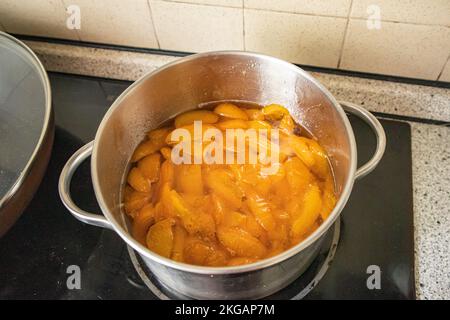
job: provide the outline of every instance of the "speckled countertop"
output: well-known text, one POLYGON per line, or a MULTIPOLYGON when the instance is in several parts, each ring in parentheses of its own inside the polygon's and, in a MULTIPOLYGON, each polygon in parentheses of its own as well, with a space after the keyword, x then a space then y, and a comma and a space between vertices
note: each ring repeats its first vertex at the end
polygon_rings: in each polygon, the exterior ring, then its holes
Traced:
MULTIPOLYGON (((441 88, 313 72, 311 73, 321 82, 339 99, 361 104, 371 111, 425 119, 439 120, 448 123, 443 125, 426 124, 419 122, 410 122, 412 130, 412 148, 414 207, 416 278, 416 290, 418 299, 450 299, 450 125, 450 89, 441 88)), ((144 74, 178 58, 178 57, 135 52, 66 45, 32 41, 25 42, 37 53, 47 70, 125 80, 135 80, 144 74)))

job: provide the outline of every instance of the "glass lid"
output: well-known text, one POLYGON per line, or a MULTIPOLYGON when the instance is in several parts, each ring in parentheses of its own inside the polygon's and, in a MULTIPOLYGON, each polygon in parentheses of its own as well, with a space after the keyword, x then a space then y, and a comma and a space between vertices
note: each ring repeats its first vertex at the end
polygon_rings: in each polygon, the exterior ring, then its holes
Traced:
POLYGON ((14 38, 0 31, 0 209, 9 196, 13 194, 16 187, 26 175, 33 160, 35 152, 40 145, 47 127, 50 114, 50 92, 48 84, 48 79, 39 61, 30 49, 14 38))

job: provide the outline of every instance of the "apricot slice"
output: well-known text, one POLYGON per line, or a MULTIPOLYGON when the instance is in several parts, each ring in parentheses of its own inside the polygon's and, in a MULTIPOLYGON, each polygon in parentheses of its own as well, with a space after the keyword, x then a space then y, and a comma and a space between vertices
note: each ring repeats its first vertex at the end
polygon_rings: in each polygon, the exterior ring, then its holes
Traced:
POLYGON ((319 177, 319 178, 324 179, 329 176, 330 176, 330 169, 327 156, 324 150, 319 144, 318 142, 312 139, 308 139, 307 143, 310 150, 313 154, 315 158, 315 162, 311 170, 315 174, 319 177))
MULTIPOLYGON (((278 247, 285 248, 289 243, 289 238, 288 229, 285 223, 280 223, 277 227, 276 231, 268 234, 269 237, 272 243, 272 248, 278 247)), ((288 223, 287 220, 286 223, 288 223)))
POLYGON ((285 115, 289 115, 289 111, 284 107, 282 105, 276 104, 270 104, 262 108, 262 112, 264 115, 266 119, 273 120, 280 120, 285 115))
POLYGON ((212 206, 212 214, 216 225, 222 224, 224 222, 225 218, 225 206, 222 201, 216 194, 212 193, 211 192, 210 199, 212 206))
POLYGON ((244 164, 242 165, 229 165, 229 167, 238 181, 241 181, 245 183, 253 186, 257 184, 258 183, 260 178, 259 174, 260 166, 259 164, 244 164))
POLYGON ((286 171, 284 166, 280 163, 273 163, 270 168, 272 169, 268 175, 267 173, 267 176, 270 180, 269 186, 271 187, 272 186, 285 178, 286 174, 286 171))
POLYGON ((330 212, 331 213, 335 206, 337 201, 335 196, 332 192, 328 191, 324 191, 322 200, 323 204, 322 208, 320 212, 320 215, 323 221, 324 220, 329 216, 330 212))
POLYGON ((267 254, 267 257, 272 257, 277 255, 281 253, 287 249, 287 247, 285 247, 276 242, 273 245, 270 249, 267 254))
POLYGON ((251 120, 264 120, 264 114, 263 114, 261 109, 244 109, 244 110, 247 114, 248 118, 251 120))
POLYGON ((199 234, 205 237, 209 238, 213 238, 215 234, 215 225, 214 220, 210 214, 203 212, 193 212, 186 202, 175 190, 170 190, 170 196, 171 204, 173 207, 174 212, 181 220, 183 225, 189 233, 194 235, 199 234))
POLYGON ((241 165, 229 165, 231 171, 235 177, 236 182, 239 189, 246 193, 248 188, 255 189, 260 195, 266 196, 270 190, 270 180, 269 176, 264 174, 261 170, 261 166, 258 164, 245 164, 241 165))
POLYGON ((160 193, 161 213, 166 217, 175 217, 176 215, 172 201, 171 190, 169 183, 164 183, 161 188, 160 193))
POLYGON ((230 129, 247 129, 248 127, 248 122, 240 119, 233 119, 231 120, 225 120, 217 123, 216 125, 219 129, 223 130, 230 129))
POLYGON ((219 115, 228 118, 235 119, 248 120, 248 116, 246 112, 235 105, 230 103, 222 103, 215 107, 214 112, 219 115))
POLYGON ((160 168, 160 176, 158 181, 155 185, 153 197, 153 201, 154 203, 158 201, 160 201, 164 184, 167 184, 169 189, 173 188, 175 178, 174 167, 173 163, 169 160, 165 160, 162 164, 160 168))
POLYGON ((280 156, 282 153, 284 157, 285 155, 287 159, 289 157, 295 156, 295 153, 291 146, 289 144, 289 136, 288 136, 281 134, 280 135, 279 144, 279 148, 280 156))
POLYGON ((300 159, 295 157, 296 158, 291 158, 287 160, 284 164, 286 175, 287 180, 293 194, 300 194, 304 192, 311 182, 312 183, 314 181, 314 177, 311 173, 308 168, 300 159))
POLYGON ((174 216, 170 211, 166 210, 165 206, 164 206, 162 201, 158 202, 154 205, 154 213, 155 221, 158 222, 165 219, 170 218, 174 218, 174 216))
POLYGON ((147 137, 150 138, 148 139, 157 145, 163 145, 165 144, 165 140, 167 136, 173 129, 170 127, 163 127, 151 131, 147 133, 147 137))
POLYGON ((308 230, 312 227, 315 222, 320 215, 320 211, 322 207, 322 201, 320 189, 316 185, 312 185, 306 192, 302 200, 299 212, 295 214, 291 229, 291 237, 296 238, 300 237, 306 234, 308 230))
POLYGON ((220 249, 216 246, 214 246, 213 252, 208 256, 205 262, 205 265, 210 266, 225 266, 228 259, 228 255, 225 250, 220 249))
POLYGON ((138 162, 138 167, 142 173, 144 177, 148 179, 152 183, 157 181, 159 179, 160 169, 160 165, 161 165, 160 161, 161 157, 159 153, 155 153, 145 157, 138 162))
POLYGON ((203 141, 203 136, 207 129, 217 129, 214 125, 210 124, 202 124, 201 129, 201 135, 195 137, 195 133, 194 124, 189 124, 191 125, 186 125, 175 129, 170 133, 167 136, 165 142, 169 145, 175 145, 179 143, 179 142, 183 140, 182 137, 178 140, 174 138, 176 137, 173 135, 176 130, 183 129, 187 130, 187 132, 191 141, 191 143, 195 141, 203 141))
POLYGON ((244 230, 248 232, 253 236, 257 238, 263 243, 267 242, 267 234, 263 227, 259 224, 253 215, 249 214, 247 215, 246 216, 245 224, 243 227, 244 230))
POLYGON ((264 229, 270 233, 274 231, 276 227, 276 221, 272 215, 270 206, 268 202, 256 195, 256 193, 247 193, 247 202, 250 209, 255 217, 257 221, 264 229))
POLYGON ((169 187, 172 188, 174 184, 175 178, 175 173, 174 164, 169 160, 165 160, 161 166, 160 173, 160 180, 164 183, 168 183, 169 187))
POLYGON ((164 158, 164 159, 169 160, 171 159, 171 153, 172 149, 168 147, 164 147, 160 149, 160 152, 164 158))
POLYGON ((222 245, 229 250, 232 255, 236 255, 245 257, 258 258, 262 258, 266 254, 267 250, 265 246, 256 238, 249 233, 239 228, 219 228, 217 232, 217 236, 222 245))
POLYGON ((187 194, 199 195, 203 195, 203 189, 202 174, 201 165, 191 164, 193 165, 186 164, 181 165, 175 165, 176 179, 176 188, 179 192, 187 194))
POLYGON ((132 156, 131 161, 134 162, 138 161, 144 157, 151 154, 155 153, 165 145, 165 141, 147 140, 138 145, 132 156))
POLYGON ((174 236, 172 254, 171 258, 176 261, 183 262, 184 260, 184 250, 187 234, 186 230, 182 227, 178 225, 175 225, 174 230, 174 236))
MULTIPOLYGON (((203 208, 209 204, 207 202, 209 197, 202 194, 198 194, 188 193, 189 194, 184 193, 180 193, 180 194, 186 202, 191 209, 195 211, 200 210, 202 211, 206 208, 203 208)), ((204 211, 209 212, 209 209, 204 211)))
POLYGON ((236 188, 236 184, 231 177, 225 170, 221 169, 211 170, 212 171, 207 172, 205 181, 210 190, 214 192, 217 196, 221 198, 233 209, 238 209, 242 204, 242 199, 243 195, 242 191, 238 188, 236 188))
POLYGON ((257 261, 258 259, 243 257, 237 257, 230 259, 228 262, 228 266, 235 266, 247 264, 253 263, 257 261))
POLYGON ((265 129, 269 132, 271 130, 272 126, 267 121, 261 120, 251 120, 247 122, 248 128, 251 128, 257 130, 261 129, 265 129))
POLYGON ((205 242, 199 239, 194 239, 190 238, 186 244, 184 252, 186 262, 198 265, 217 266, 221 266, 226 265, 227 259, 226 253, 217 246, 213 244, 205 242))
POLYGON ((297 156, 309 167, 311 171, 319 177, 323 179, 329 174, 329 167, 327 157, 325 152, 321 146, 314 140, 303 137, 293 135, 289 137, 289 144, 292 148, 297 156))
POLYGON ((334 208, 336 204, 337 200, 335 193, 335 187, 333 178, 330 172, 327 177, 323 183, 321 188, 322 190, 323 206, 321 212, 321 216, 322 220, 325 220, 329 215, 334 208))
POLYGON ((132 225, 132 233, 134 237, 142 244, 146 245, 146 236, 150 226, 154 223, 155 219, 155 212, 154 208, 152 204, 148 204, 139 210, 139 212, 134 219, 132 225))
POLYGON ((185 261, 192 264, 199 265, 204 265, 207 258, 212 251, 210 247, 202 241, 198 239, 192 238, 188 240, 184 249, 184 253, 185 261))
POLYGON ((290 245, 289 231, 288 230, 287 226, 283 224, 281 224, 277 230, 277 232, 271 235, 271 243, 269 251, 267 255, 268 257, 274 256, 281 253, 287 249, 290 245))
POLYGON ((223 209, 223 215, 220 217, 222 218, 220 222, 215 224, 225 227, 238 227, 248 232, 255 237, 259 239, 265 238, 265 231, 263 227, 257 222, 255 218, 251 212, 245 213, 229 210, 223 209))
POLYGON ((174 236, 173 231, 173 227, 175 223, 175 219, 166 219, 156 223, 149 228, 146 239, 147 247, 154 252, 162 256, 169 258, 171 254, 173 246, 174 236))
POLYGON ((228 227, 245 227, 246 223, 246 215, 236 211, 230 211, 225 214, 225 218, 223 224, 224 225, 228 227))
POLYGON ((292 196, 290 187, 286 177, 284 177, 284 178, 278 181, 273 183, 271 188, 271 192, 268 197, 272 203, 278 207, 279 208, 285 208, 286 205, 292 196))
POLYGON ((126 213, 132 217, 134 217, 138 210, 139 210, 145 205, 150 202, 151 198, 151 193, 146 193, 133 190, 132 188, 127 186, 125 190, 124 203, 124 208, 126 213))
POLYGON ((278 126, 279 130, 288 135, 290 135, 294 133, 295 126, 294 122, 292 118, 289 114, 284 114, 278 126))
POLYGON ((142 192, 150 192, 151 190, 151 185, 149 180, 145 177, 144 176, 141 170, 137 167, 133 167, 130 171, 128 175, 127 181, 130 185, 132 187, 136 190, 142 192))
POLYGON ((299 158, 310 168, 312 168, 315 163, 315 159, 314 156, 310 150, 307 141, 302 137, 301 137, 293 135, 288 138, 289 144, 289 145, 293 150, 297 156, 299 158))
POLYGON ((217 122, 219 118, 217 114, 211 111, 205 110, 195 110, 193 111, 189 111, 179 115, 176 117, 174 122, 176 128, 192 124, 195 121, 202 121, 202 123, 208 123, 212 124, 217 122))

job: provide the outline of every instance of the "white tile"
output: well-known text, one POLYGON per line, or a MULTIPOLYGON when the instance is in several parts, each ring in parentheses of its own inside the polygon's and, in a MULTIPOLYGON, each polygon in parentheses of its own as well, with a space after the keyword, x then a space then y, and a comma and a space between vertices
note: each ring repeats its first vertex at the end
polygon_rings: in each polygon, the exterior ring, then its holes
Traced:
POLYGON ((394 0, 353 0, 351 15, 351 17, 363 18, 367 18, 379 9, 381 20, 422 24, 429 24, 450 26, 450 0, 394 0))
POLYGON ((98 1, 86 0, 64 0, 65 6, 76 5, 80 6, 81 18, 81 28, 78 33, 82 41, 121 45, 137 47, 158 48, 158 44, 156 38, 151 17, 149 5, 147 0, 102 0, 98 1))
POLYGON ((228 49, 243 49, 243 8, 231 8, 199 5, 151 0, 150 2, 157 35, 162 49, 192 52, 197 52, 228 49))
POLYGON ((0 21, 7 32, 12 33, 69 39, 78 39, 76 31, 68 29, 66 25, 66 20, 69 16, 66 12, 61 0, 43 0, 39 1, 31 0, 0 0, 0 21))
POLYGON ((336 68, 338 62, 346 25, 346 19, 342 18, 326 17, 284 13, 268 11, 245 9, 245 40, 246 50, 261 52, 281 58, 291 62, 301 64, 336 68))
POLYGON ((230 7, 242 8, 243 6, 243 0, 165 0, 168 1, 173 2, 190 3, 197 4, 212 5, 230 7))
POLYGON ((381 29, 367 29, 366 20, 350 19, 347 35, 343 51, 340 68, 343 69, 424 79, 436 80, 450 52, 450 28, 438 26, 420 25, 386 22, 382 22, 381 29))
POLYGON ((448 59, 440 76, 438 80, 441 81, 450 82, 450 59, 448 59))
POLYGON ((287 12, 292 13, 300 13, 318 15, 324 15, 345 17, 348 15, 350 8, 351 0, 332 0, 334 1, 326 0, 244 0, 244 7, 248 8, 270 10, 287 12))

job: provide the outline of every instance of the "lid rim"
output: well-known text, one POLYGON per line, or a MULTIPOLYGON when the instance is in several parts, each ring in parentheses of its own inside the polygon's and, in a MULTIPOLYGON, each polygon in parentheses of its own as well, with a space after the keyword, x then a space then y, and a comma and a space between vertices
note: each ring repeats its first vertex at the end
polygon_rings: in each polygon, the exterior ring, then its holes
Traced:
POLYGON ((0 38, 2 37, 7 39, 25 50, 29 56, 30 60, 36 68, 43 84, 45 103, 45 110, 43 123, 38 141, 36 143, 35 147, 28 160, 13 184, 11 186, 3 195, 0 195, 0 211, 8 205, 8 204, 24 183, 29 175, 38 154, 41 149, 46 138, 47 133, 49 130, 52 111, 51 104, 51 91, 50 84, 46 70, 37 56, 26 44, 12 36, 4 32, 0 31, 0 38))

